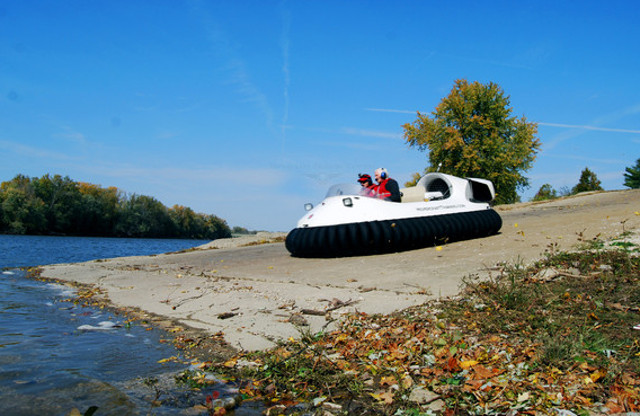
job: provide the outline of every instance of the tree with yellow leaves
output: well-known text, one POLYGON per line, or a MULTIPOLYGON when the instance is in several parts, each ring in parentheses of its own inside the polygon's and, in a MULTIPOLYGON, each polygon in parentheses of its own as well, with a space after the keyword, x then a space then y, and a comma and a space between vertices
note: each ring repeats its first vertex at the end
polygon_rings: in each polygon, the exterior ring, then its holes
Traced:
POLYGON ((511 115, 510 99, 497 84, 491 82, 486 84, 464 80, 456 80, 450 94, 442 100, 430 116, 418 112, 416 121, 404 125, 406 143, 423 151, 427 151, 430 165, 425 172, 439 171, 461 177, 477 177, 492 180, 496 189, 496 203, 513 203, 519 200, 517 191, 529 187, 529 181, 522 173, 530 169, 541 143, 537 137, 537 124, 528 122, 524 116, 519 119, 511 115))

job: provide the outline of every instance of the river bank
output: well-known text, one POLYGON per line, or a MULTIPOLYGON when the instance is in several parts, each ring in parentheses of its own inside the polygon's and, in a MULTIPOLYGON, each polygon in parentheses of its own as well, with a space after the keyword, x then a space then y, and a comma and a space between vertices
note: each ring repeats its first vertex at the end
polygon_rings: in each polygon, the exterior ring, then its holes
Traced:
POLYGON ((153 256, 129 257, 44 266, 41 276, 90 285, 98 289, 114 306, 136 309, 206 333, 220 337, 236 350, 248 351, 269 349, 279 340, 298 337, 301 330, 315 332, 332 327, 332 322, 343 314, 357 311, 372 314, 384 314, 421 304, 430 299, 456 295, 462 278, 469 275, 486 276, 496 272, 506 262, 533 262, 547 251, 569 249, 576 244, 596 238, 606 239, 620 235, 623 231, 640 228, 640 190, 630 190, 586 194, 540 203, 530 203, 496 207, 504 221, 501 233, 487 238, 458 242, 443 246, 382 255, 331 259, 303 259, 290 257, 282 242, 282 235, 264 236, 254 242, 225 241, 221 249, 209 243, 194 250, 153 256))

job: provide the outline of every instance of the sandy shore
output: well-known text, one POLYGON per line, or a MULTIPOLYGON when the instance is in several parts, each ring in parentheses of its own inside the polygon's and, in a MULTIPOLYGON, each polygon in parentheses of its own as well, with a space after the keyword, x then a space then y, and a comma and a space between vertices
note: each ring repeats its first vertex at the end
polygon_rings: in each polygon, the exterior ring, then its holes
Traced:
POLYGON ((102 289, 113 305, 126 308, 138 308, 213 334, 223 332, 227 342, 235 348, 249 350, 270 348, 276 340, 299 336, 300 330, 317 332, 345 312, 387 313, 424 302, 430 298, 455 295, 464 276, 496 274, 504 262, 530 263, 541 257, 546 250, 569 249, 579 242, 596 238, 606 239, 619 236, 622 232, 640 230, 640 189, 580 195, 544 203, 528 203, 497 207, 504 221, 501 233, 495 236, 406 252, 372 256, 331 259, 302 259, 291 257, 281 241, 284 234, 262 234, 253 238, 218 240, 191 251, 153 256, 117 258, 73 264, 43 266, 42 276, 91 285, 102 289))

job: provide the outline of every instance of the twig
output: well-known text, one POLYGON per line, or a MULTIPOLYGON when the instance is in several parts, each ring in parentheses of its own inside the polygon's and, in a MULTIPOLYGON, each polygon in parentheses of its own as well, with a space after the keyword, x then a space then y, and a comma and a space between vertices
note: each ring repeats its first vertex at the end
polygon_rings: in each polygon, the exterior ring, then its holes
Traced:
POLYGON ((323 316, 327 313, 352 304, 356 303, 358 302, 350 299, 347 301, 338 301, 340 300, 335 301, 334 306, 329 307, 323 311, 311 309, 303 309, 300 311, 304 314, 310 315, 323 316))

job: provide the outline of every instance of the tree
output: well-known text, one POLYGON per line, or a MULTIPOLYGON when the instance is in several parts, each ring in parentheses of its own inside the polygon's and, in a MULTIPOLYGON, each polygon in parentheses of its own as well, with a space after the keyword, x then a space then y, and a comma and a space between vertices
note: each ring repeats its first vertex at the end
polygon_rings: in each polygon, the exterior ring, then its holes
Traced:
POLYGON ((489 83, 484 85, 478 82, 470 83, 466 80, 456 80, 450 94, 442 100, 430 117, 419 112, 417 120, 404 125, 406 143, 423 151, 428 149, 430 166, 427 171, 439 170, 456 176, 487 178, 495 184, 497 203, 510 203, 518 201, 517 191, 529 186, 528 179, 521 174, 530 169, 541 143, 537 137, 537 123, 528 123, 524 116, 519 119, 511 116, 510 99, 497 84, 489 83))
POLYGON ((247 228, 239 226, 234 226, 231 231, 232 231, 233 234, 253 234, 247 228))
POLYGON ((83 182, 78 182, 78 189, 81 195, 81 201, 78 210, 78 218, 76 221, 77 228, 74 232, 80 235, 84 235, 107 236, 112 234, 116 223, 119 197, 119 190, 115 187, 103 188, 94 184, 83 182))
POLYGON ((17 175, 14 179, 8 182, 3 182, 0 186, 0 200, 1 204, 0 217, 0 231, 12 234, 40 234, 47 231, 47 221, 45 215, 45 205, 41 199, 36 196, 32 180, 24 175, 17 175))
POLYGON ((190 208, 179 205, 174 205, 169 211, 169 215, 172 220, 178 234, 186 238, 198 239, 202 239, 206 238, 205 220, 202 215, 196 213, 190 208))
POLYGON ((581 176, 579 182, 572 190, 572 194, 576 194, 582 192, 594 191, 603 190, 601 183, 598 179, 595 173, 589 170, 587 166, 581 173, 581 176))
POLYGON ((155 238, 161 238, 169 235, 173 235, 173 224, 169 215, 168 210, 161 202, 152 197, 133 194, 120 203, 118 221, 115 227, 116 234, 121 236, 130 237, 155 238))
POLYGON ((640 188, 640 159, 637 159, 635 167, 626 167, 624 177, 625 178, 624 185, 632 189, 636 189, 640 188))
POLYGON ((416 185, 423 175, 429 172, 430 171, 426 168, 423 174, 422 174, 418 172, 413 173, 411 179, 404 184, 405 187, 411 187, 416 185))
POLYGON ((207 230, 207 238, 214 239, 224 238, 228 238, 232 237, 231 230, 226 221, 214 215, 205 215, 204 219, 207 230))
POLYGON ((549 184, 545 184, 541 186, 541 187, 533 198, 532 200, 535 201, 539 201, 553 199, 557 198, 557 193, 555 189, 549 184))
POLYGON ((76 228, 77 224, 79 202, 81 198, 77 183, 72 180, 67 176, 63 178, 61 175, 54 175, 52 178, 48 173, 40 178, 34 178, 32 181, 36 195, 45 203, 45 214, 50 232, 64 234, 76 228))

